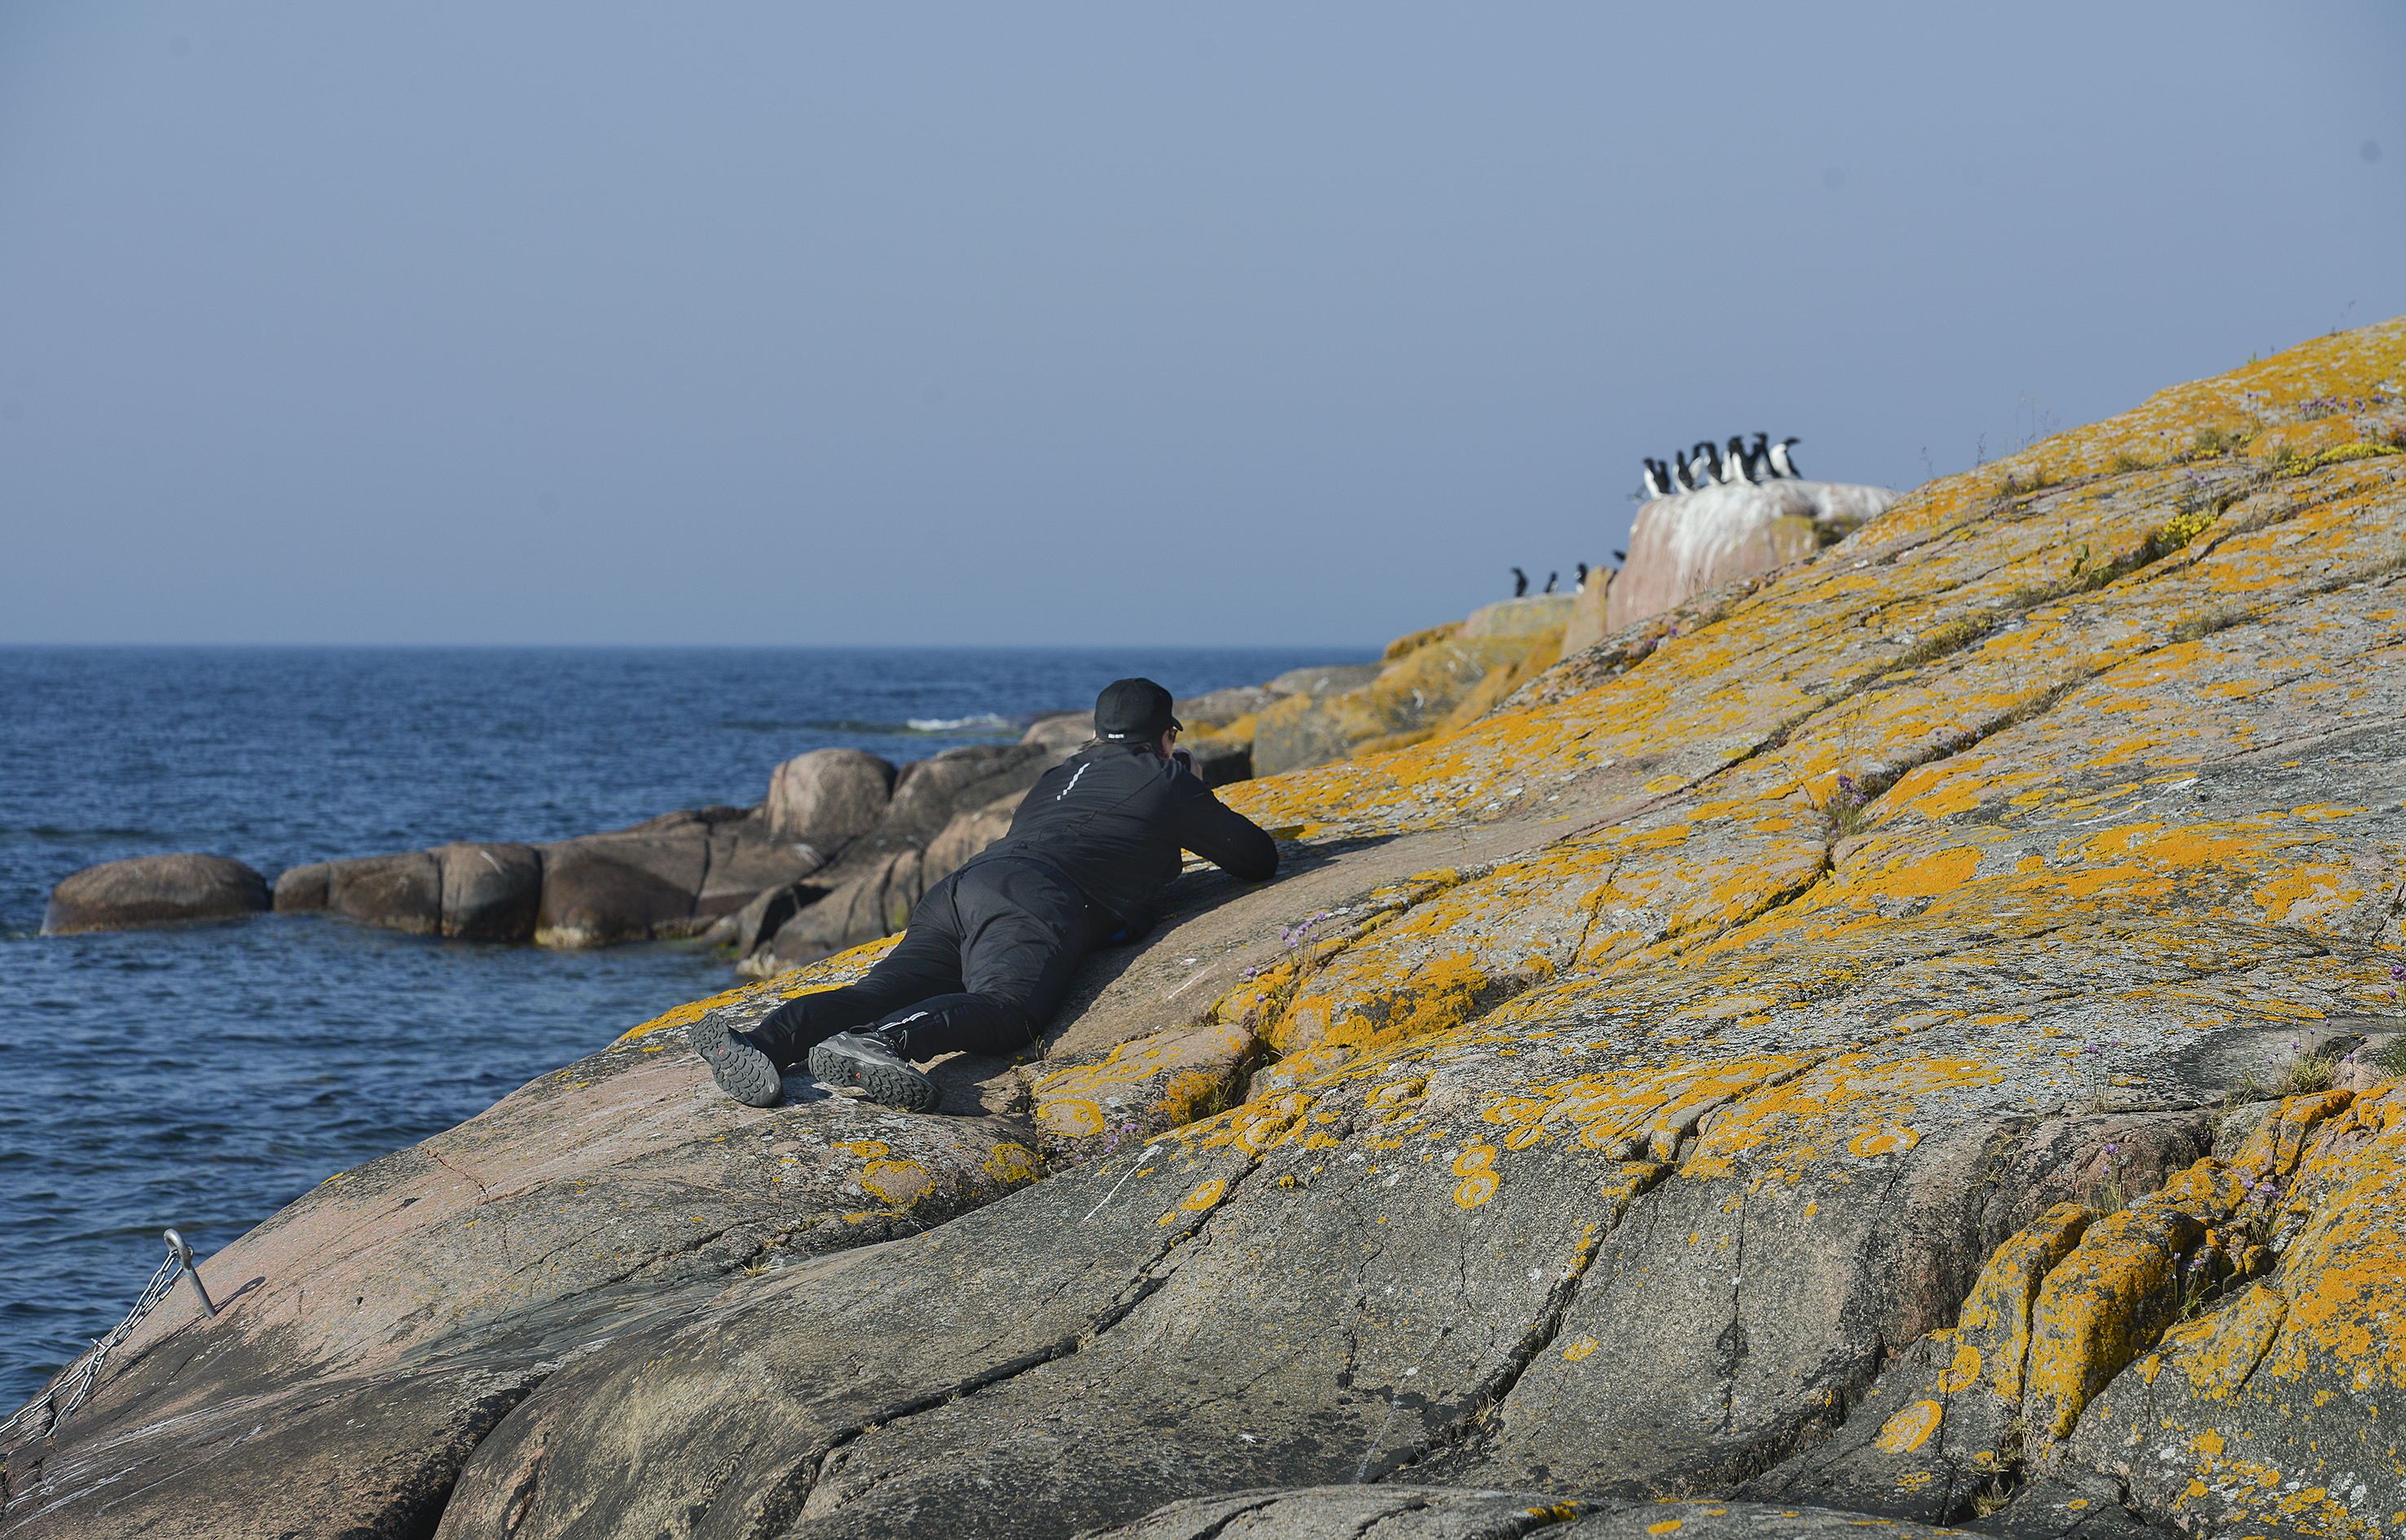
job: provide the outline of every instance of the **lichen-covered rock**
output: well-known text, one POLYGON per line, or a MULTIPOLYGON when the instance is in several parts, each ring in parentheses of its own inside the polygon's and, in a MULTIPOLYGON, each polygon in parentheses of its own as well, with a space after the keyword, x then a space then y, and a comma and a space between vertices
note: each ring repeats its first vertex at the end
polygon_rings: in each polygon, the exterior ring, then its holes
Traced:
POLYGON ((1534 637, 1559 630, 1567 624, 1578 602, 1574 593, 1548 593, 1501 600, 1473 611, 1461 624, 1451 639, 1468 641, 1513 637, 1534 637))
MULTIPOLYGON (((1673 1534, 1692 1540, 1860 1540, 1852 1532, 1866 1527, 1859 1515, 1844 1511, 1742 1503, 1585 1501, 1544 1493, 1465 1490, 1393 1483, 1256 1491, 1173 1503, 1129 1525, 1094 1533, 1081 1540, 1513 1540, 1543 1530, 1549 1540, 1655 1540, 1673 1534)), ((1932 1540, 1953 1532, 1914 1524, 1887 1523, 1877 1526, 1896 1540, 1932 1540)))
POLYGON ((234 917, 268 910, 271 896, 264 877, 246 865, 229 857, 194 854, 178 854, 118 860, 78 870, 55 884, 46 907, 42 933, 56 936, 121 929, 188 921, 234 917))
POLYGON ((1178 699, 1172 708, 1189 734, 1224 728, 1246 717, 1255 715, 1281 698, 1281 693, 1265 686, 1236 686, 1196 697, 1178 699))
MULTIPOLYGON (((1620 631, 1425 741, 1228 790, 1283 846, 1281 880, 1252 886, 1197 868, 1175 885, 1150 945, 1090 958, 1034 1063, 937 1067, 963 1109, 1031 1120, 1053 1177, 896 1240, 749 1277, 628 1279, 623 1327, 501 1303, 526 1254, 462 1250, 451 1288, 488 1331, 474 1406, 511 1404, 459 1467, 441 1533, 1044 1534, 1146 1523, 1178 1533, 1578 1531, 1689 1534, 1960 1524, 2006 1540, 2124 1540, 2141 1523, 2226 1534, 2385 1534, 2406 1521, 2391 1435, 2400 1369, 2395 1108, 2406 827, 2406 322, 2321 340, 1918 492, 1843 541, 1620 631)), ((205 1355, 191 1321, 167 1320, 40 1465, 43 1534, 194 1511, 246 1481, 232 1411, 174 1425, 174 1406, 349 1405, 205 1355)), ((552 1125, 626 1142, 707 1083, 691 1056, 660 1053, 658 1104, 553 1089, 552 1125)), ((475 1426, 470 1386, 411 1391, 414 1430, 475 1426)), ((341 1332, 340 1298, 274 1317, 304 1340, 341 1332)), ((768 1010, 782 979, 688 1010, 768 1010)), ((1443 627, 1387 664, 1470 645, 1443 627)), ((363 1462, 402 1458, 380 1432, 356 1435, 363 1462)))
POLYGON ((2394 1429, 2396 1398, 2406 1378, 2398 1321, 2406 1321, 2406 1242, 2398 1221, 2406 1194, 2406 1084, 2391 1081, 2376 1095, 2343 1091, 2288 1100, 2227 1168, 2210 1161, 2144 1207, 2184 1211, 2211 1239, 2172 1267, 2177 1280, 2162 1289, 2179 1323, 2085 1407, 2059 1461, 2065 1466, 2119 1476, 2146 1512, 2206 1533, 2374 1533, 2393 1529, 2406 1503, 2394 1429))
MULTIPOLYGON (((1455 638, 1418 645, 1377 671, 1371 679, 1335 693, 1295 692, 1265 710, 1256 720, 1252 742, 1253 770, 1260 776, 1324 764, 1358 753, 1416 742, 1437 731, 1493 677, 1535 657, 1531 673, 1553 660, 1559 643, 1560 620, 1551 629, 1533 633, 1516 630, 1478 639, 1455 638)), ((1567 600, 1549 606, 1545 614, 1567 608, 1567 600)), ((1488 693, 1500 699, 1502 679, 1488 693)), ((1474 718, 1483 707, 1483 701, 1465 714, 1474 718)))

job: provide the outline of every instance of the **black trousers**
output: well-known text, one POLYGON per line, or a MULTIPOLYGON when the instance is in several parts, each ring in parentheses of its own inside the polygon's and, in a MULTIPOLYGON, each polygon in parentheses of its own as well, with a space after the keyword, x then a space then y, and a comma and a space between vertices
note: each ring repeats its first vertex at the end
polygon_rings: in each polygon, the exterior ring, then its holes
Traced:
POLYGON ((993 1055, 1012 1053, 1032 1045, 1055 1010, 1080 960, 1095 945, 1107 920, 1063 874, 1038 860, 1001 857, 962 868, 929 890, 915 908, 900 942, 853 985, 790 999, 747 1034, 783 1068, 800 1063, 812 1046, 836 1033, 869 1026, 893 1036, 907 1057, 921 1061, 954 1051, 993 1055))

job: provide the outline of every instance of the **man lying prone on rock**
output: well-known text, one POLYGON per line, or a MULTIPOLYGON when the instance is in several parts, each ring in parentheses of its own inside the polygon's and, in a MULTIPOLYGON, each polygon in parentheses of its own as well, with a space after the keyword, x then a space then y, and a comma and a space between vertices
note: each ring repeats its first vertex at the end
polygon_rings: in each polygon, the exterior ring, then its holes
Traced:
POLYGON ((877 1101, 916 1112, 936 1107, 941 1089, 912 1064, 956 1052, 1000 1056, 1035 1044, 1083 955, 1099 945, 1133 940, 1151 927, 1158 896, 1181 871, 1181 849, 1192 851, 1244 881, 1264 881, 1276 873, 1279 851, 1266 831, 1219 801, 1174 743, 1180 731, 1169 691, 1145 678, 1114 681, 1097 699, 1095 742, 1041 777, 1021 803, 1008 834, 933 886, 918 903, 898 945, 852 986, 792 998, 750 1031, 734 1032, 712 1017, 693 1025, 689 1037, 721 1089, 752 1107, 777 1104, 782 1070, 806 1058, 810 1074, 831 1087, 860 1086, 877 1101))

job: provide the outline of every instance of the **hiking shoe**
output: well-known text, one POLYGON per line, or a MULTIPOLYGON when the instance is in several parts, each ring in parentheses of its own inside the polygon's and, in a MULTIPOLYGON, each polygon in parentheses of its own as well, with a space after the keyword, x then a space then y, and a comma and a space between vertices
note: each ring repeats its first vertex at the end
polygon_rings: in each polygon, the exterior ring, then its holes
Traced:
POLYGON ((872 1034, 838 1033, 811 1049, 807 1068, 816 1080, 831 1087, 859 1086, 875 1101, 909 1111, 930 1111, 941 1100, 941 1089, 885 1041, 872 1034))
POLYGON ((744 1038, 736 1035, 715 1017, 706 1017, 688 1027, 688 1041, 708 1066, 715 1084, 736 1099, 756 1109, 775 1106, 781 1098, 781 1074, 769 1055, 744 1038))

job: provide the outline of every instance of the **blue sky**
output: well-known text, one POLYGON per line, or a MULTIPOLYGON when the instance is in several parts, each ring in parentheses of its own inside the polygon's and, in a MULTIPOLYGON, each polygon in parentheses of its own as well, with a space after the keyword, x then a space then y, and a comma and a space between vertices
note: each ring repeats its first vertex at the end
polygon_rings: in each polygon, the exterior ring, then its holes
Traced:
POLYGON ((2406 7, 2386 4, 1800 7, 1558 5, 273 6, 203 4, 0 6, 0 642, 533 643, 1375 643, 1507 593, 1512 564, 1541 573, 1623 546, 1640 457, 1729 432, 1795 434, 1807 474, 1905 487, 2308 336, 2406 312, 2406 7))

